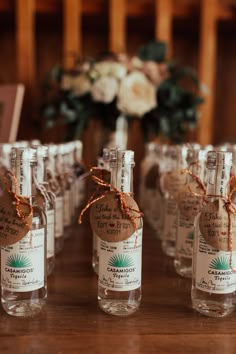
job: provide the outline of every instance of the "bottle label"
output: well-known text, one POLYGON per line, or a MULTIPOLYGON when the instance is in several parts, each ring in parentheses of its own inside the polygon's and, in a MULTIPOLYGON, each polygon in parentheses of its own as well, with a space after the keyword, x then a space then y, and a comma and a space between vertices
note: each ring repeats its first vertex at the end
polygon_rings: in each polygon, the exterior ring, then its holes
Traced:
POLYGON ((63 223, 64 221, 64 226, 69 226, 71 221, 70 219, 71 215, 71 200, 70 195, 71 197, 70 190, 66 190, 64 194, 64 211, 63 216, 64 214, 63 223))
POLYGON ((47 218, 47 258, 49 258, 54 257, 55 251, 55 214, 54 210, 48 210, 46 214, 47 218))
POLYGON ((179 213, 178 215, 177 222, 177 230, 176 247, 176 251, 177 255, 186 258, 191 259, 192 257, 193 250, 194 232, 194 227, 193 222, 189 221, 186 217, 179 213))
POLYGON ((142 229, 140 229, 126 240, 121 242, 107 242, 100 239, 98 243, 99 251, 99 285, 104 288, 115 291, 129 291, 137 289, 141 286, 142 251, 142 229))
POLYGON ((55 238, 59 238, 63 236, 63 229, 64 231, 63 224, 63 197, 56 197, 55 202, 56 213, 55 218, 56 218, 55 227, 56 229, 55 234, 55 238))
POLYGON ((26 292, 36 290, 41 288, 44 286, 45 268, 44 270, 45 262, 44 242, 45 236, 45 228, 30 231, 22 240, 10 246, 2 247, 1 250, 1 281, 2 285, 6 290, 14 292, 26 292))
MULTIPOLYGON (((196 253, 196 288, 206 292, 220 294, 225 294, 234 292, 236 289, 236 273, 233 272, 230 266, 230 252, 220 251, 207 244, 201 234, 196 240, 197 244, 196 253)), ((236 265, 236 251, 233 251, 232 253, 233 265, 233 269, 236 265)))
POLYGON ((176 202, 172 199, 166 199, 164 206, 165 206, 165 210, 164 229, 164 235, 163 239, 166 240, 171 241, 175 241, 176 239, 177 216, 177 206, 176 202))

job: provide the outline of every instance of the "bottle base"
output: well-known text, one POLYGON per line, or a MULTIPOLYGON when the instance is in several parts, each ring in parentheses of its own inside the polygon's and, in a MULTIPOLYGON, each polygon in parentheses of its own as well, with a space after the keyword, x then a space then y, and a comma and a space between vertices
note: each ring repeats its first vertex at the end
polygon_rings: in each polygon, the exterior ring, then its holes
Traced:
POLYGON ((130 301, 128 302, 124 300, 106 300, 98 299, 98 301, 100 309, 107 313, 115 316, 119 316, 123 317, 131 315, 137 311, 140 305, 140 301, 130 301))
MULTIPOLYGON (((175 268, 176 272, 176 273, 182 277, 189 278, 191 279, 192 277, 192 266, 188 264, 182 264, 179 260, 175 260, 174 263, 175 268)), ((187 259, 188 262, 185 263, 192 263, 192 260, 187 259)))
POLYGON ((175 241, 168 241, 164 240, 163 242, 162 240, 162 250, 164 254, 168 256, 173 258, 175 255, 175 241))
POLYGON ((12 316, 21 317, 31 317, 36 315, 41 312, 44 307, 46 303, 46 299, 41 299, 39 300, 30 300, 14 301, 10 301, 4 302, 6 301, 2 300, 2 306, 6 313, 12 316))
POLYGON ((50 276, 53 272, 55 268, 55 257, 49 257, 51 258, 47 258, 47 276, 50 276))
POLYGON ((218 318, 227 316, 233 312, 235 307, 233 304, 225 304, 225 305, 212 301, 194 300, 192 303, 193 309, 205 316, 218 318))

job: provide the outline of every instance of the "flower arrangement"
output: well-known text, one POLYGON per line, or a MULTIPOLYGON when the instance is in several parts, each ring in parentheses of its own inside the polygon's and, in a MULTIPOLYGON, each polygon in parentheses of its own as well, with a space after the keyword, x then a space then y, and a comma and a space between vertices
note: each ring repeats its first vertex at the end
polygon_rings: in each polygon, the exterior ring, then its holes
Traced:
POLYGON ((198 119, 197 106, 204 101, 198 94, 200 87, 196 74, 192 68, 181 67, 174 61, 166 62, 166 45, 162 42, 153 42, 148 45, 140 48, 136 56, 131 57, 125 54, 109 54, 102 56, 97 60, 90 59, 85 61, 77 61, 73 69, 67 71, 62 67, 56 67, 48 74, 44 88, 44 95, 42 109, 42 114, 46 121, 46 125, 51 128, 60 118, 60 122, 68 126, 68 138, 79 137, 90 118, 100 119, 104 127, 115 131, 117 117, 122 114, 129 120, 141 118, 143 131, 146 137, 161 135, 175 142, 181 141, 188 126, 195 127, 198 119))

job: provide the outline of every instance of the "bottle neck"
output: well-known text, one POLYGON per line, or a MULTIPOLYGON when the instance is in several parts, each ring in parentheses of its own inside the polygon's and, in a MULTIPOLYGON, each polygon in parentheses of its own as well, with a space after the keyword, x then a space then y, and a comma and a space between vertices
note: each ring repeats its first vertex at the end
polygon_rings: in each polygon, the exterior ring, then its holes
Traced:
POLYGON ((24 152, 21 152, 20 158, 15 160, 12 167, 12 171, 16 178, 16 183, 13 183, 12 186, 13 192, 17 194, 16 195, 29 198, 32 196, 32 170, 29 159, 24 159, 24 155, 23 157, 24 152))
POLYGON ((229 165, 225 165, 221 164, 223 165, 219 165, 214 169, 207 169, 207 178, 206 176, 207 183, 207 187, 206 194, 211 196, 212 195, 220 196, 225 197, 227 196, 228 188, 228 184, 230 177, 230 172, 231 166, 229 165))
POLYGON ((133 165, 129 164, 119 163, 115 166, 110 168, 111 172, 111 186, 115 188, 123 193, 133 193, 133 165))
MULTIPOLYGON (((197 161, 193 163, 189 166, 189 169, 193 174, 194 175, 200 178, 200 180, 204 182, 204 161, 197 161)), ((193 181, 193 177, 189 175, 187 175, 187 183, 189 183, 193 181)))
POLYGON ((38 183, 41 184, 45 181, 46 173, 46 166, 44 158, 40 156, 38 156, 37 159, 37 164, 34 169, 35 169, 36 177, 38 183))

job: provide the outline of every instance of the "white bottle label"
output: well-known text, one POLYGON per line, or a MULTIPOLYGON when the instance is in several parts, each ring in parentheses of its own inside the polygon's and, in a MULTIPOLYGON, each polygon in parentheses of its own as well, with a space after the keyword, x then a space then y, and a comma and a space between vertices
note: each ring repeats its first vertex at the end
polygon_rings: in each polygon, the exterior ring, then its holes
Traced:
POLYGON ((55 214, 54 210, 50 210, 46 212, 47 220, 47 258, 49 258, 54 257, 55 251, 55 214))
POLYGON ((192 222, 180 213, 178 213, 177 222, 177 230, 176 247, 176 251, 177 255, 185 258, 192 259, 193 250, 194 232, 194 227, 193 222, 192 222))
POLYGON ((44 270, 45 260, 44 246, 45 232, 45 228, 30 231, 22 240, 10 246, 2 247, 1 250, 1 281, 2 285, 6 290, 14 292, 26 292, 36 290, 42 288, 44 285, 45 268, 44 270))
POLYGON ((70 197, 71 193, 70 195, 70 190, 66 190, 64 194, 64 211, 63 216, 64 214, 63 223, 64 221, 64 226, 69 226, 71 221, 70 219, 71 215, 71 206, 70 201, 71 203, 70 197))
POLYGON ((164 204, 165 210, 164 228, 164 232, 163 239, 166 240, 171 241, 175 241, 176 239, 177 218, 177 206, 176 202, 172 199, 166 199, 164 204))
MULTIPOLYGON (((214 248, 205 242, 204 238, 200 235, 196 239, 197 244, 196 253, 196 288, 206 292, 220 294, 225 294, 234 292, 236 289, 236 273, 234 273, 230 267, 230 252, 220 251, 214 248)), ((233 267, 235 270, 236 262, 236 251, 233 251, 232 254, 233 263, 233 267)))
POLYGON ((64 231, 63 222, 63 197, 56 197, 55 202, 56 213, 55 218, 56 218, 55 227, 56 228, 55 233, 55 238, 59 238, 63 236, 63 229, 64 231))
POLYGON ((137 289, 141 286, 142 251, 142 229, 140 229, 125 241, 113 243, 99 240, 98 244, 99 248, 99 278, 98 285, 104 288, 115 291, 129 291, 137 289))

